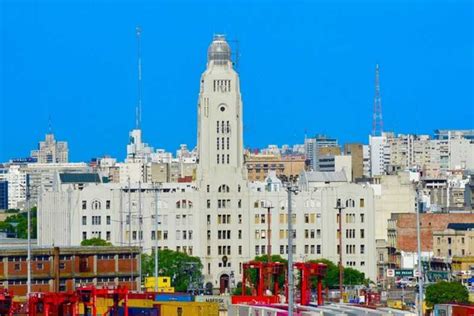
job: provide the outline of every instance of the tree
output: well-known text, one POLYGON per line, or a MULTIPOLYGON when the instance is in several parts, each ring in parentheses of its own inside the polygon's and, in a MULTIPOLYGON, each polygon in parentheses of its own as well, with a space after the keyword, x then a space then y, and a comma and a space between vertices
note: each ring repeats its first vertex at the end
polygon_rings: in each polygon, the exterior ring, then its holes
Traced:
MULTIPOLYGON (((327 268, 326 276, 323 280, 323 287, 336 288, 339 286, 339 267, 331 261, 326 259, 319 259, 317 260, 310 260, 310 262, 321 263, 326 264, 327 268)), ((344 278, 343 283, 346 285, 359 285, 363 284, 366 285, 372 281, 366 279, 364 273, 352 268, 348 267, 344 269, 344 278)), ((311 281, 313 282, 313 286, 316 286, 317 278, 311 281)))
POLYGON ((426 299, 427 305, 431 307, 437 304, 454 303, 468 303, 469 299, 469 292, 465 286, 458 282, 452 282, 442 281, 437 283, 429 285, 426 289, 426 299))
MULTIPOLYGON (((12 215, 8 216, 3 222, 0 222, 0 229, 10 233, 14 233, 18 238, 23 239, 27 239, 27 225, 28 227, 27 218, 27 211, 21 212, 15 212, 15 210, 10 210, 12 215)), ((31 224, 31 238, 36 238, 37 234, 37 211, 36 207, 32 207, 30 212, 31 224)))
POLYGON ((81 246, 111 246, 113 245, 109 242, 100 238, 93 238, 89 239, 86 239, 81 242, 81 246))
MULTIPOLYGON (((159 276, 167 276, 171 277, 172 284, 177 292, 185 292, 191 283, 200 283, 202 276, 202 270, 203 266, 200 259, 201 258, 190 256, 182 252, 178 252, 168 249, 163 250, 159 250, 159 276)), ((142 271, 144 275, 153 276, 154 274, 154 252, 150 255, 146 254, 142 255, 142 271)))

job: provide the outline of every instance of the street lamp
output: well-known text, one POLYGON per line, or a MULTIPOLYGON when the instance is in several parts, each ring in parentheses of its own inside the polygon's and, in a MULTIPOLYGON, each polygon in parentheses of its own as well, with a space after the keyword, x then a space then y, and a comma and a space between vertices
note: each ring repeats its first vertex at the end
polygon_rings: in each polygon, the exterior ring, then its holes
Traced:
POLYGON ((159 191, 159 186, 155 186, 155 220, 154 225, 155 229, 155 233, 154 254, 154 261, 155 265, 154 272, 154 277, 155 281, 154 284, 154 288, 155 292, 158 292, 158 266, 159 262, 158 245, 158 209, 159 195, 158 197, 159 191))
POLYGON ((344 275, 343 277, 344 272, 342 260, 342 210, 346 208, 341 204, 341 199, 337 199, 337 204, 335 208, 336 209, 338 210, 338 214, 339 236, 338 235, 339 242, 339 284, 340 298, 340 302, 342 302, 343 298, 343 281, 344 275))
POLYGON ((293 316, 294 300, 294 288, 293 267, 293 240, 292 217, 292 194, 297 195, 298 191, 297 187, 288 182, 287 181, 286 188, 288 195, 288 269, 287 267, 288 273, 288 314, 293 316))

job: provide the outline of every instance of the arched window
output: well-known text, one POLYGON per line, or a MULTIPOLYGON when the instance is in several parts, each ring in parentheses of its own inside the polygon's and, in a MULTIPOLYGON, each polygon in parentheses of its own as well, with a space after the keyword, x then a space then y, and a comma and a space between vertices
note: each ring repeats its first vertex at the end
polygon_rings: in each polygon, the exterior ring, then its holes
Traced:
POLYGON ((95 200, 93 201, 92 201, 91 205, 91 209, 94 210, 100 210, 101 208, 101 202, 99 200, 95 200))
POLYGON ((228 185, 222 184, 224 185, 219 186, 218 191, 220 193, 229 193, 230 191, 230 187, 228 185))

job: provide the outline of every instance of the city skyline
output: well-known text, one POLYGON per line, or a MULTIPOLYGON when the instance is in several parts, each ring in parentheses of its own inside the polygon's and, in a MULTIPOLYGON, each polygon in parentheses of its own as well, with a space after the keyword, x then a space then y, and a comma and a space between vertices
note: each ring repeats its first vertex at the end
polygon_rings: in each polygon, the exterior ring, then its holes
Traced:
MULTIPOLYGON (((455 3, 445 8, 439 2, 423 11, 425 21, 414 21, 415 15, 420 13, 422 1, 412 6, 413 12, 404 12, 408 4, 367 4, 358 9, 351 5, 335 4, 304 4, 268 9, 263 2, 250 6, 249 12, 233 10, 227 18, 217 15, 219 9, 210 6, 196 7, 195 16, 214 17, 214 22, 191 29, 193 33, 182 32, 196 20, 193 14, 185 26, 167 19, 157 6, 144 2, 142 7, 122 4, 112 9, 118 15, 105 23, 100 16, 109 8, 104 2, 92 13, 92 8, 84 5, 76 12, 73 6, 60 6, 45 2, 32 8, 4 1, 2 36, 7 49, 2 50, 2 117, 0 161, 27 156, 47 131, 49 116, 57 139, 69 141, 71 161, 80 161, 107 154, 124 159, 129 130, 133 128, 136 102, 136 58, 135 25, 143 27, 143 121, 144 141, 155 147, 173 151, 182 143, 195 147, 196 131, 197 81, 205 58, 203 47, 215 33, 226 33, 230 39, 239 38, 239 66, 245 107, 244 130, 245 147, 263 147, 269 144, 303 143, 305 134, 325 133, 341 142, 366 142, 371 129, 375 63, 381 64, 381 88, 385 130, 397 133, 431 133, 438 128, 468 129, 474 125, 468 114, 473 112, 472 82, 472 43, 461 40, 473 34, 469 27, 470 2, 455 3), (357 31, 366 33, 372 22, 364 21, 347 29, 349 25, 363 16, 376 19, 380 28, 361 38, 357 31), (412 43, 410 52, 392 51, 398 43, 412 43), (73 24, 90 15, 91 23, 78 28, 73 24), (291 31, 278 26, 279 18, 288 19, 291 31), (350 22, 332 26, 332 19, 343 16, 350 22), (164 23, 175 26, 178 31, 162 33, 164 23), (401 18, 388 17, 385 11, 403 13, 401 18), (403 22, 403 17, 414 23, 412 33, 403 22), (448 27, 447 22, 451 14, 457 19, 448 27), (158 13, 165 21, 157 20, 153 13, 158 13), (294 64, 302 59, 305 68, 294 64), (259 20, 261 16, 267 17, 263 25, 259 20), (449 100, 449 111, 442 111, 449 100), (426 124, 419 124, 422 115, 426 124), (366 46, 373 38, 378 41, 366 46), (44 25, 37 30, 35 23, 44 25), (454 58, 440 58, 447 54, 454 58), (424 44, 422 38, 431 38, 424 44), (401 75, 409 69, 410 75, 401 75), (29 93, 20 93, 23 87, 29 93)), ((169 2, 162 5, 169 13, 179 9, 169 2)), ((238 8, 224 2, 225 9, 238 8)), ((231 41, 232 48, 236 51, 237 43, 231 41)))

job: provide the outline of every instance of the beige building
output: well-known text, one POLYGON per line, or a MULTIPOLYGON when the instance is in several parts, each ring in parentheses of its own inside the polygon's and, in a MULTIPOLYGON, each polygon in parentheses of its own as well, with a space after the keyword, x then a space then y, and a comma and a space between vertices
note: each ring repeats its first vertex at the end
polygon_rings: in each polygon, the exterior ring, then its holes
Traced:
POLYGON ((37 150, 32 150, 30 154, 32 158, 36 158, 38 163, 68 163, 68 143, 64 141, 56 141, 54 135, 55 134, 50 133, 46 135, 45 141, 39 142, 37 150))
POLYGON ((304 155, 288 155, 284 156, 277 154, 252 154, 248 153, 245 158, 245 164, 247 168, 248 176, 248 181, 262 181, 269 175, 269 171, 275 171, 277 176, 284 176, 288 179, 296 180, 301 172, 305 170, 305 159, 304 155))
POLYGON ((375 233, 376 239, 388 240, 387 230, 388 228, 388 222, 392 215, 398 213, 414 213, 416 209, 416 193, 414 184, 410 180, 408 172, 401 172, 396 175, 387 175, 379 176, 374 178, 374 183, 371 185, 374 190, 375 196, 375 207, 376 217, 375 233))
POLYGON ((447 229, 440 231, 433 231, 433 251, 435 257, 448 258, 456 257, 474 256, 474 223, 449 223, 447 229))
POLYGON ((363 145, 361 144, 345 144, 344 147, 344 154, 347 155, 351 156, 352 170, 352 178, 353 180, 361 178, 363 178, 364 174, 364 164, 363 149, 363 145))

